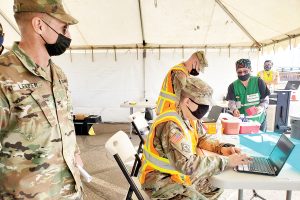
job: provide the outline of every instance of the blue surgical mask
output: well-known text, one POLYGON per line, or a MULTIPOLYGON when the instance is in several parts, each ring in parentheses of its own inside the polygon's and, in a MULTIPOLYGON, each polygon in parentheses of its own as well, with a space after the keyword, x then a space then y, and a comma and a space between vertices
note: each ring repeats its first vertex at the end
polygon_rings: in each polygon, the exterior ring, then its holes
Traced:
POLYGON ((265 65, 264 68, 265 71, 267 71, 271 70, 272 66, 270 65, 265 65))
POLYGON ((2 45, 4 41, 4 38, 1 34, 0 39, 0 55, 1 55, 4 49, 3 45, 2 45))
POLYGON ((4 41, 4 37, 2 36, 0 36, 0 45, 1 47, 4 41))

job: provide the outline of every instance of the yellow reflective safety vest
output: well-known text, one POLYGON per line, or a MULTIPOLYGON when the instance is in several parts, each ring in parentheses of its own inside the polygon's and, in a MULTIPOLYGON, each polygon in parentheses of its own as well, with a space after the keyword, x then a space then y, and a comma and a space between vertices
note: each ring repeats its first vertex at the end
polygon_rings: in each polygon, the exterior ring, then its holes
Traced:
POLYGON ((152 126, 149 134, 148 134, 146 142, 144 146, 143 157, 143 163, 139 179, 142 185, 145 181, 146 174, 152 171, 157 170, 163 173, 170 174, 172 180, 180 184, 191 185, 191 181, 189 176, 181 173, 172 166, 167 158, 161 157, 158 153, 154 147, 153 142, 154 140, 156 127, 160 124, 165 122, 172 121, 177 124, 184 134, 185 138, 192 144, 192 151, 195 155, 198 141, 197 124, 197 120, 190 120, 190 123, 193 129, 192 131, 187 128, 184 122, 177 112, 173 111, 167 111, 158 116, 152 126))
POLYGON ((269 71, 262 70, 264 71, 260 71, 258 74, 259 77, 263 80, 264 80, 264 82, 268 85, 270 85, 275 78, 277 78, 274 76, 276 76, 275 72, 271 70, 269 71))
MULTIPOLYGON (((163 82, 161 90, 157 101, 156 114, 158 115, 163 112, 169 110, 174 110, 176 109, 176 105, 175 104, 177 99, 174 90, 172 80, 172 72, 177 71, 181 71, 188 76, 189 76, 189 73, 183 63, 181 63, 171 68, 168 72, 163 82)), ((180 98, 179 96, 178 99, 180 98)))

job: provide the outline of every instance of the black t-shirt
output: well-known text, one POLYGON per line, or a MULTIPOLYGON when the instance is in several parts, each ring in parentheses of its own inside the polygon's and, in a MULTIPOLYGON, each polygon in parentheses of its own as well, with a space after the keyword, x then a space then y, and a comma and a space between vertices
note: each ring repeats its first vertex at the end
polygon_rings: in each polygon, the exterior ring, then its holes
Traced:
MULTIPOLYGON (((260 78, 258 78, 258 84, 260 96, 261 101, 263 99, 265 99, 265 97, 270 95, 270 91, 263 80, 260 78)), ((234 87, 233 83, 231 83, 228 88, 228 92, 226 98, 226 100, 231 100, 236 101, 236 98, 234 92, 234 87)))

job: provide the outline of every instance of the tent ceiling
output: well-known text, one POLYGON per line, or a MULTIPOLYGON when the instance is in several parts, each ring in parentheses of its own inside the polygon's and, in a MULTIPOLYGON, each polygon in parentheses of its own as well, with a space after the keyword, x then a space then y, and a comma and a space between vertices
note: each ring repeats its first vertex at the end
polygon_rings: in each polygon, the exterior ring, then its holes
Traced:
MULTIPOLYGON (((147 47, 155 47, 159 46, 164 47, 205 47, 209 48, 232 47, 253 47, 256 41, 263 45, 272 43, 286 38, 300 35, 300 0, 242 0, 140 0, 63 0, 66 10, 79 20, 79 24, 72 26, 70 30, 73 39, 72 44, 72 48, 110 48, 142 46, 144 40, 147 47), (233 17, 224 11, 220 4, 224 6, 233 17), (243 31, 241 27, 245 27, 243 31)), ((19 39, 19 34, 12 28, 17 26, 13 17, 13 0, 1 1, 0 14, 0 19, 6 33, 5 44, 7 46, 11 45, 13 41, 19 39)))

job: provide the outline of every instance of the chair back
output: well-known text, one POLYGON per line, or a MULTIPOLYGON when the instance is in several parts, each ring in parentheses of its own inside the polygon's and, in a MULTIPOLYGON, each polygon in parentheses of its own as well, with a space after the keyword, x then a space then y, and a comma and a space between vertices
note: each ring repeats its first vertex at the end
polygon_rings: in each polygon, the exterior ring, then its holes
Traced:
POLYGON ((131 160, 135 159, 135 157, 136 151, 127 134, 126 133, 122 131, 119 131, 116 133, 106 142, 105 147, 109 152, 113 156, 117 154, 122 160, 125 163, 131 160))
POLYGON ((139 169, 141 165, 141 161, 135 150, 135 149, 128 136, 125 132, 121 131, 116 132, 111 138, 109 138, 105 145, 106 150, 114 157, 123 174, 128 182, 130 186, 130 187, 127 194, 126 199, 132 199, 132 195, 133 191, 138 200, 144 200, 149 199, 149 198, 145 192, 141 190, 141 186, 139 182, 136 177, 139 169), (129 161, 135 159, 135 163, 133 167, 132 166, 131 176, 129 173, 124 163, 129 161))
POLYGON ((150 129, 150 127, 148 123, 143 114, 144 113, 139 112, 135 112, 129 116, 129 120, 132 124, 136 131, 141 137, 142 141, 143 139, 143 135, 147 135, 149 133, 150 129))

